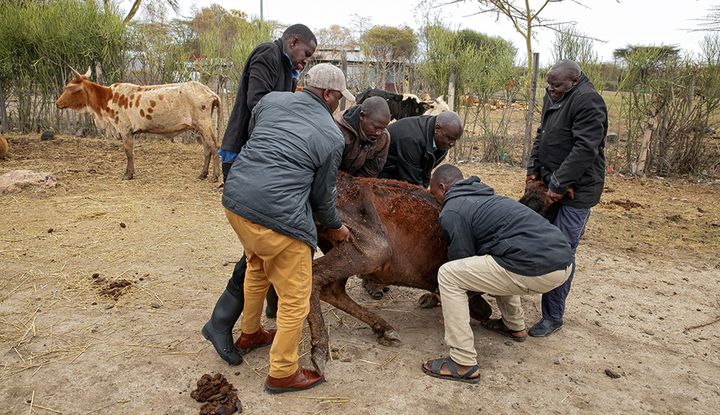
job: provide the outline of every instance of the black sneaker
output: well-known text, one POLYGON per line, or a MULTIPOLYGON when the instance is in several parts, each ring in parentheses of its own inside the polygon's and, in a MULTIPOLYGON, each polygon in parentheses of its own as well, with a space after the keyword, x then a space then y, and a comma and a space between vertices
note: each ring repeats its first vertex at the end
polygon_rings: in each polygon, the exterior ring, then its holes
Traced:
POLYGON ((543 318, 531 328, 528 333, 530 336, 537 337, 545 337, 561 329, 563 325, 563 320, 554 320, 543 318))

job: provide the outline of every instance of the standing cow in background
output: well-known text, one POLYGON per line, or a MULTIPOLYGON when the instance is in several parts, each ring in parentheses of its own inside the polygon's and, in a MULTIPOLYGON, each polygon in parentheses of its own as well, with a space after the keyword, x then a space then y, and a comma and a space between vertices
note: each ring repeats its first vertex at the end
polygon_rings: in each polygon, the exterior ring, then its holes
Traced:
POLYGON ((104 86, 89 80, 90 68, 84 76, 71 68, 74 78, 65 87, 56 104, 59 109, 70 108, 77 111, 91 113, 99 126, 103 128, 109 125, 114 132, 122 138, 127 159, 127 165, 123 179, 132 179, 134 175, 133 137, 135 133, 148 133, 173 136, 181 132, 192 129, 199 133, 204 147, 204 164, 199 178, 203 179, 208 176, 210 160, 213 159, 213 171, 210 181, 217 181, 219 173, 219 166, 217 134, 219 130, 220 118, 220 98, 203 84, 193 81, 182 83, 160 85, 140 86, 128 83, 116 83, 109 86, 104 86), (212 114, 216 107, 218 115, 217 126, 213 127, 212 114))

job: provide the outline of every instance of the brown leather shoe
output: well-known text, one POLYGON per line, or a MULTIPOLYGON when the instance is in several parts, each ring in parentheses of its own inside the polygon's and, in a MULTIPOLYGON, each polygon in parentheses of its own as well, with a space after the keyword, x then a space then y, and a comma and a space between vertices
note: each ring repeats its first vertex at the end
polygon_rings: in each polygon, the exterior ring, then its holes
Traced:
POLYGON ((312 370, 301 367, 292 375, 285 378, 276 378, 268 376, 265 383, 265 391, 270 394, 277 394, 287 392, 306 390, 318 385, 325 381, 324 376, 312 370))
POLYGON ((256 333, 250 334, 242 333, 235 343, 236 346, 243 355, 257 348, 263 347, 272 344, 276 331, 273 329, 265 331, 262 327, 256 333))

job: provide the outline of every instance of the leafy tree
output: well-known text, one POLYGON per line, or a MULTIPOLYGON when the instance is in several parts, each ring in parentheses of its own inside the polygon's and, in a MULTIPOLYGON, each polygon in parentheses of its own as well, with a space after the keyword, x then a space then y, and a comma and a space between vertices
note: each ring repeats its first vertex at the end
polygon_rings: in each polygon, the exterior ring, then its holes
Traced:
POLYGON ((374 26, 363 35, 361 39, 361 46, 366 56, 373 58, 379 70, 381 82, 381 87, 384 87, 386 78, 388 71, 394 69, 396 73, 399 66, 412 60, 416 50, 418 41, 416 36, 412 29, 408 27, 374 26))

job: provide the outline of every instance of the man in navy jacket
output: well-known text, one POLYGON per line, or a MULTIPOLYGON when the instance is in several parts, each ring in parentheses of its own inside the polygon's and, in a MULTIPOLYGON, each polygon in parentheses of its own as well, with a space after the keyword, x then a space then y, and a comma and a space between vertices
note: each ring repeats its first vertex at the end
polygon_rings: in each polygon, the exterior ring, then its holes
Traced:
POLYGON ((440 267, 438 276, 445 330, 445 341, 450 348, 450 357, 426 361, 422 367, 425 373, 434 377, 475 383, 479 377, 473 333, 471 329, 467 291, 481 292, 494 296, 502 317, 484 322, 485 328, 507 336, 516 341, 524 341, 527 337, 520 295, 544 293, 562 284, 570 273, 573 255, 569 244, 560 230, 534 211, 514 200, 495 194, 494 190, 474 176, 464 180, 461 171, 455 166, 447 164, 437 168, 430 181, 430 191, 442 207, 440 220, 445 238, 448 244, 448 262, 440 267))

